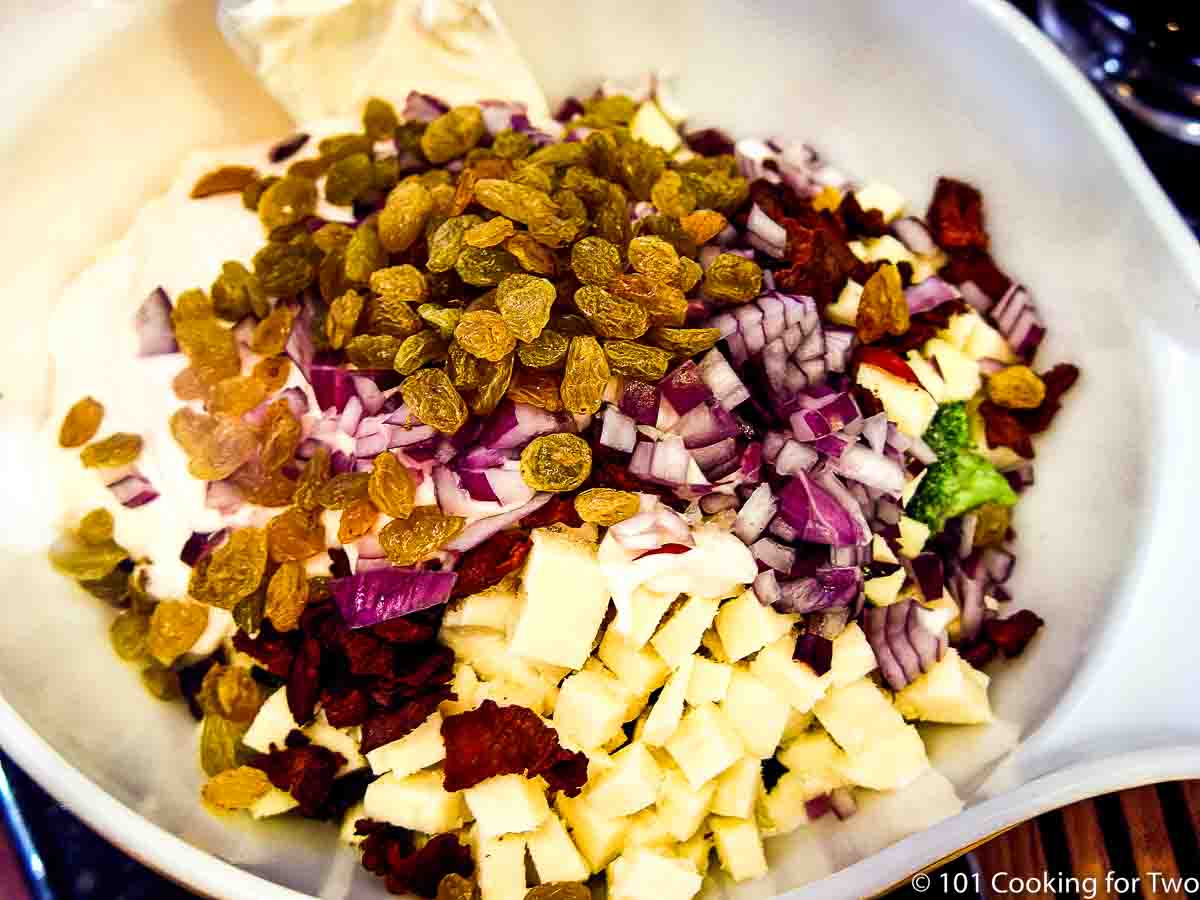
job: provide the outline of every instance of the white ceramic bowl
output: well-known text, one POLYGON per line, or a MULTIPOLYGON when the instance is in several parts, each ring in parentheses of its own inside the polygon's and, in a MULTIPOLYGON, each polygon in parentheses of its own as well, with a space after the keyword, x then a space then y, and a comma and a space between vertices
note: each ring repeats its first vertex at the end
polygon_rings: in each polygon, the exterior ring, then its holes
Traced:
MULTIPOLYGON (((1003 725, 931 735, 936 759, 960 788, 967 810, 806 888, 815 896, 866 896, 1011 823, 1086 795, 1148 781, 1200 776, 1200 691, 1191 661, 1200 618, 1192 590, 1200 571, 1191 531, 1199 493, 1194 467, 1199 455, 1200 250, 1099 98, 1030 24, 999 0, 844 0, 838 4, 720 0, 593 3, 503 4, 500 9, 552 95, 660 67, 680 73, 680 99, 700 123, 811 140, 848 171, 885 180, 922 204, 939 172, 963 176, 984 189, 998 259, 1031 287, 1051 328, 1045 355, 1079 362, 1085 375, 1039 453, 1038 485, 1018 513, 1022 552, 1015 594, 1046 617, 1047 627, 1022 660, 997 674, 993 697, 1003 725)), ((44 324, 51 301, 94 250, 118 235, 142 200, 162 189, 177 162, 190 147, 282 135, 289 124, 221 45, 208 5, 191 0, 96 3, 20 0, 6 4, 0 42, 10 68, 0 88, 0 168, 6 175, 0 424, 5 506, 0 556, 4 625, 0 632, 0 743, 40 782, 99 831, 144 861, 200 892, 233 899, 286 897, 382 894, 349 853, 332 851, 332 834, 300 824, 229 828, 198 812, 193 725, 175 709, 153 704, 106 646, 103 610, 52 574, 14 507, 30 494, 20 440, 41 421, 47 388, 44 324)), ((864 849, 807 840, 802 833, 772 847, 773 877, 738 893, 764 897, 788 892, 804 873, 834 871, 864 849)), ((920 809, 901 810, 902 825, 920 822, 920 809)))

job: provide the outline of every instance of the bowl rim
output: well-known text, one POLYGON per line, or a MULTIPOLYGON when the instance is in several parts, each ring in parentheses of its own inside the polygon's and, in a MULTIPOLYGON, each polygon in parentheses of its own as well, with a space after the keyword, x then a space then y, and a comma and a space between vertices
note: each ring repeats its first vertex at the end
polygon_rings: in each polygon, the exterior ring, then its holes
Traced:
MULTIPOLYGON (((162 875, 202 895, 260 900, 313 900, 312 896, 281 886, 187 842, 122 803, 72 765, 42 737, 0 695, 0 743, 13 760, 71 812, 121 850, 162 875)), ((1048 78, 1060 87, 1112 161, 1158 231, 1171 258, 1200 294, 1200 246, 1106 103, 1087 80, 1034 23, 1005 0, 970 0, 971 7, 1007 38, 1016 41, 1048 78)), ((1050 809, 1105 792, 1146 783, 1200 775, 1200 746, 1163 746, 1086 761, 1044 775, 959 813, 962 826, 955 836, 963 845, 1050 809)), ((781 895, 792 898, 816 888, 821 894, 841 888, 863 894, 884 890, 957 849, 931 840, 921 847, 912 846, 917 834, 890 846, 870 858, 878 862, 878 871, 866 880, 859 862, 823 880, 781 895)), ((1105 616, 1096 633, 1097 648, 1076 674, 1055 708, 1027 739, 1044 732, 1078 707, 1097 667, 1108 657, 1129 617, 1132 600, 1128 596, 1105 616)), ((1144 558, 1140 552, 1133 566, 1138 569, 1144 558)))

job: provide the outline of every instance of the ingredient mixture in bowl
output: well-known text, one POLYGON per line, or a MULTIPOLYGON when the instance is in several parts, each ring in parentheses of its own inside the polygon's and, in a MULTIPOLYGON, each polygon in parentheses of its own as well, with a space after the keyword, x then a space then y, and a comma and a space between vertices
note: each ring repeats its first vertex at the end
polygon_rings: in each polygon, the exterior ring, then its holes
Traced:
POLYGON ((587 898, 589 879, 606 878, 610 898, 692 898, 708 878, 756 879, 767 871, 762 839, 856 813, 860 799, 908 786, 930 770, 917 722, 976 724, 991 720, 985 665, 1021 652, 1042 623, 1010 598, 1014 504, 1033 481, 1033 437, 1047 429, 1078 372, 1067 364, 1040 371, 1033 360, 1045 330, 1028 292, 992 262, 979 190, 942 177, 923 220, 887 185, 850 181, 808 147, 684 130, 661 97, 602 92, 563 104, 554 122, 531 122, 518 103, 451 107, 414 93, 401 111, 370 101, 360 125, 321 125, 276 144, 192 159, 185 186, 147 208, 127 239, 80 278, 60 310, 54 348, 59 374, 57 429, 72 525, 50 552, 54 565, 116 609, 110 641, 158 699, 182 699, 198 721, 204 802, 214 814, 329 819, 391 891, 428 897, 587 898), (103 344, 104 375, 78 371, 81 344, 103 344), (123 295, 146 271, 165 273, 147 297, 123 295))

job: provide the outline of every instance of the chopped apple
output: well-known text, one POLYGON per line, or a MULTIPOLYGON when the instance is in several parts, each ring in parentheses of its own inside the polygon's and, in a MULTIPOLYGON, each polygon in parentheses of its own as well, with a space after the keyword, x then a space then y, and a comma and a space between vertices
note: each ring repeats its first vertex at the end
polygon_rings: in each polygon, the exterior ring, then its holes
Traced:
POLYGON ((827 793, 847 783, 841 771, 847 760, 846 754, 825 732, 818 730, 804 735, 788 745, 779 753, 778 758, 794 777, 806 800, 827 793))
POLYGON ((627 720, 628 696, 616 679, 593 671, 580 671, 565 679, 560 689, 553 717, 554 728, 585 751, 601 747, 620 732, 622 724, 627 720))
POLYGON ((883 736, 874 738, 866 746, 847 752, 847 758, 841 769, 842 774, 851 783, 876 790, 887 791, 900 789, 911 783, 930 767, 924 745, 916 728, 910 725, 902 725, 899 729, 882 732, 883 736))
POLYGON ((373 750, 366 755, 374 773, 378 775, 390 772, 401 778, 436 764, 445 758, 445 747, 441 734, 442 714, 435 712, 423 723, 407 735, 373 750))
POLYGON ((791 712, 789 702, 765 682, 749 671, 741 668, 734 668, 728 692, 719 707, 741 738, 748 753, 761 759, 774 755, 791 712))
POLYGON ((793 709, 801 713, 808 712, 825 693, 830 683, 829 675, 818 676, 809 665, 793 660, 796 638, 788 633, 760 651, 750 664, 750 671, 773 689, 778 696, 786 699, 793 709))
POLYGON ((689 840, 680 844, 677 849, 677 853, 680 858, 691 863, 697 872, 702 875, 707 872, 713 845, 712 839, 700 829, 689 840))
POLYGON ((343 815, 338 838, 344 843, 350 846, 358 846, 366 836, 357 834, 356 823, 365 817, 364 805, 360 802, 355 804, 343 815))
POLYGON ((884 235, 877 238, 868 238, 863 241, 865 261, 869 262, 882 261, 898 264, 904 262, 915 267, 917 260, 913 253, 902 243, 891 235, 884 235))
POLYGON ((973 359, 946 341, 939 338, 933 338, 926 342, 924 349, 925 357, 935 360, 945 387, 944 401, 969 401, 983 387, 978 363, 973 359))
POLYGON ((902 716, 895 709, 882 690, 868 679, 864 678, 845 686, 835 688, 814 706, 813 710, 818 720, 834 740, 850 755, 868 748, 879 737, 887 736, 906 727, 902 716))
POLYGON ((801 713, 793 708, 790 714, 781 739, 781 744, 787 744, 793 741, 808 730, 815 718, 811 712, 801 713))
POLYGON ((702 656, 697 655, 693 657, 692 671, 686 694, 687 703, 694 706, 706 703, 717 703, 724 699, 732 674, 732 666, 723 662, 717 662, 702 656))
POLYGON ((527 846, 540 882, 563 882, 586 881, 592 872, 576 847, 559 817, 551 813, 538 829, 527 836, 527 846))
POLYGON ((694 790, 678 768, 672 764, 664 768, 664 775, 657 802, 659 817, 674 840, 685 841, 694 835, 709 813, 720 779, 715 779, 694 790))
POLYGON ((877 660, 863 631, 857 623, 851 621, 833 642, 833 648, 831 668, 832 686, 841 687, 859 680, 877 668, 877 660))
POLYGON ((619 629, 630 645, 639 648, 644 646, 652 637, 675 600, 675 595, 671 593, 657 593, 642 586, 634 591, 628 616, 619 623, 628 627, 623 630, 619 629))
POLYGON ((503 632, 510 626, 518 605, 518 599, 515 578, 510 577, 479 593, 471 595, 448 606, 442 622, 445 627, 480 627, 503 632))
POLYGON ((473 829, 473 840, 477 869, 476 875, 483 900, 523 900, 527 889, 525 860, 526 850, 525 835, 511 834, 496 838, 483 838, 477 829, 473 829))
POLYGON ((670 674, 670 668, 652 647, 636 647, 623 635, 610 627, 605 632, 596 654, 629 690, 639 695, 647 695, 665 684, 670 674))
POLYGON ((852 279, 849 279, 835 302, 826 307, 825 314, 828 319, 834 323, 850 327, 856 327, 858 309, 863 291, 863 286, 852 279))
POLYGON ((922 550, 931 533, 930 528, 922 522, 912 519, 907 516, 902 516, 898 524, 900 552, 907 558, 914 559, 922 550))
POLYGON ((894 188, 889 185, 878 182, 873 182, 865 185, 853 193, 861 209, 868 211, 873 209, 880 211, 885 222, 890 223, 902 214, 906 205, 904 197, 894 188))
POLYGON ((693 789, 697 789, 726 770, 745 754, 742 740, 720 710, 714 705, 692 707, 685 715, 679 727, 666 745, 666 749, 693 789))
POLYGON ((574 842, 593 873, 601 871, 620 853, 630 828, 630 817, 611 818, 599 814, 584 797, 569 798, 560 792, 557 802, 558 809, 569 826, 574 842))
POLYGON ((719 599, 710 597, 692 596, 668 617, 649 642, 670 667, 677 668, 696 651, 705 632, 713 622, 718 610, 719 599))
POLYGON ((922 386, 933 398, 939 404, 947 402, 947 384, 930 363, 916 350, 910 350, 906 356, 906 361, 922 386))
POLYGON ((665 687, 660 693, 645 722, 642 732, 642 739, 647 745, 655 747, 663 746, 675 732, 679 726, 683 714, 687 690, 690 683, 695 657, 687 656, 682 665, 672 674, 665 687))
POLYGON ((973 325, 961 349, 971 358, 976 360, 990 358, 1006 363, 1017 363, 1018 359, 1007 341, 998 331, 979 316, 975 314, 973 325))
POLYGON ((865 579, 864 584, 864 592, 866 597, 874 606, 881 607, 891 605, 897 601, 907 576, 906 570, 899 568, 889 575, 865 579))
POLYGON ((600 815, 612 818, 630 815, 656 803, 663 776, 662 770, 643 742, 633 742, 612 756, 614 766, 589 787, 586 794, 587 801, 600 815))
POLYGON ((521 656, 575 669, 581 668, 589 656, 610 601, 609 591, 597 560, 595 545, 551 529, 542 528, 532 531, 532 545, 522 579, 522 603, 512 634, 511 651, 521 656))
POLYGON ((716 616, 715 627, 730 661, 741 660, 788 633, 798 617, 794 615, 785 615, 760 602, 753 590, 747 590, 734 599, 723 604, 716 616))
POLYGON ((667 118, 654 100, 647 100, 639 106, 630 123, 630 132, 632 136, 664 150, 669 154, 679 148, 682 142, 678 130, 667 118))
POLYGON ((494 776, 462 792, 467 806, 475 820, 481 837, 487 839, 511 833, 520 833, 536 830, 550 814, 544 790, 540 784, 520 774, 494 776))
POLYGON ((458 714, 475 708, 481 701, 476 695, 480 685, 478 677, 474 669, 469 664, 460 661, 455 663, 453 679, 451 683, 456 699, 443 701, 439 706, 439 712, 445 717, 458 714))
POLYGON ((814 796, 801 778, 792 772, 785 772, 764 798, 760 812, 760 818, 764 835, 771 836, 790 833, 809 822, 805 803, 814 796))
POLYGON ((704 880, 687 861, 665 855, 651 848, 637 847, 620 856, 609 866, 607 892, 609 900, 691 900, 699 891, 704 880))
POLYGON ((665 822, 656 807, 648 807, 630 817, 630 829, 626 839, 626 851, 632 847, 651 847, 670 856, 676 844, 665 822))
POLYGON ((880 401, 889 419, 895 423, 900 431, 913 437, 920 437, 928 427, 937 411, 937 403, 931 395, 922 388, 872 365, 863 364, 858 367, 857 383, 872 392, 880 401))
POLYGON ((899 561, 895 556, 887 542, 881 535, 876 534, 873 538, 872 547, 872 558, 874 562, 898 565, 899 561))
POLYGON ((752 818, 755 804, 762 789, 762 764, 760 759, 754 756, 747 756, 737 762, 716 779, 716 791, 713 797, 711 806, 712 812, 716 815, 744 819, 752 818))
POLYGON ((761 836, 755 823, 747 820, 722 817, 711 817, 710 822, 715 847, 721 864, 734 880, 738 882, 760 877, 767 873, 767 865, 761 836))
POLYGON ((267 818, 282 814, 290 811, 298 806, 298 801, 289 793, 272 786, 265 794, 257 799, 247 810, 254 819, 267 818))
POLYGON ((987 690, 990 678, 963 660, 956 650, 950 649, 943 658, 926 673, 920 676, 896 694, 894 702, 897 708, 906 718, 952 724, 981 724, 993 720, 987 690))
POLYGON ((442 771, 429 769, 403 778, 398 778, 389 773, 381 776, 368 786, 363 802, 367 817, 411 830, 433 834, 454 830, 462 826, 466 812, 461 793, 444 791, 442 771))
POLYGON ((242 743, 252 749, 261 753, 269 752, 272 744, 283 749, 288 733, 301 727, 295 722, 288 705, 285 688, 279 688, 265 700, 242 738, 242 743))

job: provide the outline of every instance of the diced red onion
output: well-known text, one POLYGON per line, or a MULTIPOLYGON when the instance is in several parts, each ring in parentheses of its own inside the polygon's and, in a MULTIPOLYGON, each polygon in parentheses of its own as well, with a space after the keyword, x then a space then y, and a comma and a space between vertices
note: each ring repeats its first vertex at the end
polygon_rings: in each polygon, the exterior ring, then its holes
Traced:
POLYGON ((911 442, 908 451, 914 459, 925 465, 930 465, 937 461, 937 456, 935 452, 923 439, 919 438, 910 438, 911 442))
POLYGON ((337 424, 338 430, 347 435, 354 435, 357 431, 364 412, 363 404, 359 396, 356 394, 348 399, 342 409, 337 424))
POLYGON ((825 351, 825 363, 829 372, 843 372, 847 370, 856 335, 852 329, 837 326, 825 325, 824 329, 825 351))
POLYGON ((789 422, 795 439, 807 443, 830 434, 833 429, 821 410, 801 409, 791 415, 789 422))
POLYGON ((516 525, 520 520, 543 506, 552 499, 553 494, 547 492, 537 494, 525 504, 509 511, 479 519, 466 526, 460 534, 444 546, 445 551, 464 552, 477 546, 500 532, 516 525))
POLYGON ((172 304, 166 292, 161 286, 149 293, 137 311, 133 320, 138 340, 138 357, 147 357, 177 352, 179 348, 175 337, 171 318, 172 304))
POLYGON ((1012 487, 1014 491, 1019 493, 1035 483, 1034 468, 1032 463, 1023 463, 1015 468, 1004 472, 1003 473, 1006 479, 1012 487))
POLYGON ((958 551, 959 559, 965 559, 973 552, 974 540, 978 524, 978 514, 970 511, 960 519, 960 537, 958 551))
POLYGON ((653 425, 657 422, 660 397, 659 387, 638 379, 626 379, 620 403, 620 410, 640 425, 653 425))
MULTIPOLYGON (((367 411, 357 384, 363 380, 369 381, 378 391, 386 385, 390 387, 397 383, 399 376, 395 372, 383 370, 351 370, 340 366, 323 363, 313 363, 308 367, 307 379, 312 387, 319 409, 326 410, 332 407, 341 413, 352 399, 357 399, 361 414, 367 411)), ((355 429, 342 429, 351 435, 355 429)))
POLYGON ((814 576, 797 579, 779 584, 780 596, 774 606, 777 611, 788 613, 811 613, 834 607, 846 607, 856 602, 861 592, 862 582, 861 570, 857 567, 820 567, 814 576))
POLYGON ((470 496, 472 500, 487 502, 500 502, 485 472, 466 469, 457 472, 460 483, 470 496))
POLYGON ((698 260, 703 270, 707 271, 715 259, 724 251, 724 247, 712 244, 709 244, 700 249, 698 260))
POLYGON ((775 461, 775 467, 778 474, 782 476, 796 475, 800 472, 810 469, 818 461, 818 454, 816 450, 793 439, 788 439, 780 451, 775 461))
POLYGON ((636 444, 637 438, 637 430, 635 421, 615 407, 610 405, 605 410, 601 419, 602 423, 601 434, 599 440, 602 445, 609 448, 625 452, 632 452, 636 444))
POLYGON ((993 306, 995 301, 977 285, 974 281, 968 280, 957 285, 964 301, 981 314, 986 314, 993 306))
POLYGON ((991 311, 991 316, 1001 333, 1017 355, 1027 360, 1033 357, 1045 334, 1045 328, 1027 291, 1023 286, 1013 284, 991 311))
POLYGON ((737 441, 732 437, 707 446, 695 448, 690 451, 691 456, 703 472, 711 477, 711 473, 718 467, 736 459, 738 455, 737 441))
POLYGON ((131 509, 137 508, 147 504, 158 498, 159 494, 148 479, 135 471, 112 482, 107 485, 119 502, 125 507, 131 509))
POLYGON ((654 445, 653 454, 650 466, 650 476, 667 484, 683 484, 687 482, 689 464, 692 460, 681 437, 669 435, 654 445))
POLYGON ((518 468, 514 467, 510 469, 500 468, 488 470, 485 475, 497 500, 505 507, 526 503, 534 497, 537 492, 526 484, 518 468))
POLYGON ((752 206, 747 219, 746 228, 750 236, 758 238, 758 242, 751 241, 757 248, 775 257, 782 258, 785 254, 788 239, 786 229, 777 223, 755 203, 752 206))
POLYGON ((935 308, 943 303, 960 298, 960 291, 937 276, 932 276, 919 283, 908 287, 904 292, 905 298, 910 314, 916 315, 935 308))
POLYGON ((235 512, 241 507, 243 500, 241 492, 230 481, 209 481, 206 485, 205 507, 219 511, 222 515, 230 515, 235 512))
MULTIPOLYGON (((300 304, 297 315, 285 346, 285 353, 297 367, 304 379, 312 384, 311 368, 316 354, 312 333, 314 317, 314 310, 311 302, 306 301, 300 304)), ((318 399, 318 406, 322 409, 327 407, 318 399)))
POLYGON ((865 528, 860 526, 848 508, 814 480, 807 472, 801 471, 791 478, 780 495, 780 514, 799 534, 802 539, 809 542, 837 545, 865 543, 868 537, 865 528))
POLYGON ((714 392, 702 377, 701 368, 689 359, 671 372, 660 381, 658 387, 662 397, 668 402, 678 414, 684 415, 710 398, 714 396, 714 392))
POLYGON ((832 666, 833 641, 819 633, 805 632, 798 636, 793 653, 793 660, 807 664, 819 677, 828 673, 832 666))
POLYGON ((476 500, 463 485, 459 475, 445 465, 438 465, 434 467, 433 475, 436 497, 442 512, 448 515, 461 516, 470 520, 492 517, 498 513, 498 503, 476 500))
POLYGON ((977 637, 983 623, 984 613, 984 586, 981 579, 969 576, 961 566, 950 579, 950 590, 960 609, 959 622, 960 631, 959 640, 964 643, 969 643, 977 637))
POLYGON ((796 552, 793 548, 784 545, 770 538, 763 537, 754 542, 750 548, 752 553, 757 560, 780 573, 789 573, 795 564, 796 552))
POLYGON ((356 561, 354 571, 358 574, 389 568, 391 567, 390 561, 385 557, 376 558, 374 557, 364 557, 360 556, 356 561))
POLYGON ((936 253, 938 248, 927 227, 921 220, 914 217, 904 217, 892 223, 892 228, 899 240, 914 254, 922 256, 928 256, 936 253))
POLYGON ((774 536, 788 543, 793 543, 800 540, 800 532, 795 528, 781 515, 777 515, 769 525, 768 530, 774 536))
POLYGON ((740 175, 751 181, 761 179, 777 185, 782 181, 777 164, 778 152, 759 139, 749 138, 737 141, 735 147, 735 157, 740 175), (771 161, 772 166, 765 165, 771 161))
POLYGON ((862 435, 874 452, 881 454, 887 442, 888 430, 888 422, 886 414, 881 412, 866 419, 863 424, 862 435))
POLYGON ((671 430, 683 438, 684 444, 687 448, 705 447, 739 435, 738 425, 728 411, 712 397, 682 415, 671 430))
POLYGON ((888 497, 882 497, 876 502, 875 513, 875 518, 886 525, 897 525, 903 514, 903 510, 898 502, 888 497))
POLYGON ((651 465, 654 453, 655 445, 652 441, 640 441, 635 448, 629 463, 629 472, 639 478, 649 478, 651 473, 651 465))
POLYGON ((774 607, 777 605, 780 599, 780 587, 777 576, 774 570, 768 568, 757 575, 751 587, 761 605, 774 607))
POLYGON ((494 136, 501 132, 512 128, 512 122, 516 115, 527 116, 527 107, 524 103, 499 100, 482 100, 478 104, 482 113, 485 128, 490 135, 494 136))
POLYGON ((358 573, 348 577, 335 579, 330 585, 343 620, 352 628, 368 627, 444 603, 448 600, 457 576, 450 572, 436 572, 390 566, 378 570, 358 573))
MULTIPOLYGON (((945 653, 938 636, 928 630, 923 623, 919 605, 911 601, 905 601, 902 605, 907 606, 904 622, 905 635, 909 645, 915 653, 920 672, 929 672, 945 653)), ((898 608, 894 615, 899 617, 902 613, 898 608)), ((889 614, 889 627, 893 618, 889 614)))
POLYGON ((402 114, 403 120, 411 122, 431 122, 449 110, 449 105, 437 97, 416 91, 409 91, 402 114))
POLYGON ((215 532, 192 532, 182 549, 180 555, 180 560, 188 566, 193 567, 224 542, 230 532, 230 528, 223 528, 215 532))
POLYGON ((732 529, 733 533, 746 544, 751 544, 764 532, 778 509, 778 503, 769 485, 764 483, 755 489, 739 511, 732 529))
POLYGON ((750 398, 750 393, 724 357, 717 348, 713 348, 704 356, 699 365, 700 376, 721 405, 728 410, 732 410, 750 398))
POLYGON ((835 567, 860 566, 870 563, 872 559, 872 544, 867 544, 830 547, 830 564, 835 567))
POLYGON ((1000 584, 1007 582, 1011 576, 1015 563, 1015 556, 1010 552, 1002 549, 988 548, 983 551, 982 558, 982 563, 991 580, 1000 584))
POLYGON ((536 437, 564 430, 560 420, 551 413, 528 404, 512 402, 505 400, 487 421, 477 440, 480 445, 499 450, 504 450, 523 447, 536 437))
POLYGON ((910 561, 908 565, 909 570, 919 586, 926 601, 931 602, 938 601, 944 594, 944 573, 942 560, 937 554, 927 551, 919 554, 910 561))
POLYGON ((812 449, 834 460, 838 460, 848 448, 855 443, 854 438, 838 433, 834 433, 819 438, 809 444, 812 449))
POLYGON ((845 448, 839 457, 833 460, 833 469, 844 477, 898 496, 903 490, 906 479, 905 472, 899 464, 866 446, 861 444, 854 444, 845 448))

